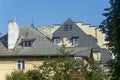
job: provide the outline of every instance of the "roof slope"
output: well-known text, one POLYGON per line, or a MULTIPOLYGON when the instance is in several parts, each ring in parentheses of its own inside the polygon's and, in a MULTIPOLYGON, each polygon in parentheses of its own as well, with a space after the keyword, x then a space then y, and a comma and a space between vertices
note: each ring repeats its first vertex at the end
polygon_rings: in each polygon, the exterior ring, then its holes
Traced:
POLYGON ((5 49, 2 45, 2 43, 0 43, 1 46, 0 47, 2 50, 0 50, 0 55, 3 56, 8 56, 6 55, 15 56, 44 56, 48 55, 46 56, 52 55, 56 55, 57 53, 57 48, 51 41, 46 38, 46 36, 45 36, 33 28, 26 25, 24 25, 24 26, 20 28, 20 31, 18 40, 16 45, 14 49, 13 50, 9 50, 5 49), (31 39, 34 38, 35 40, 33 43, 32 47, 22 47, 20 44, 23 38, 24 39, 31 39))
POLYGON ((52 36, 54 37, 58 37, 65 38, 65 37, 69 39, 70 41, 72 37, 79 37, 79 46, 84 47, 98 48, 100 47, 96 44, 96 43, 95 39, 92 38, 79 28, 75 23, 76 22, 74 22, 70 19, 67 20, 54 32, 52 36), (65 31, 64 29, 66 24, 69 25, 67 24, 71 25, 71 23, 73 27, 72 30, 65 31))
POLYGON ((111 60, 111 54, 107 49, 103 48, 101 48, 101 61, 102 63, 106 63, 107 61, 111 60))
MULTIPOLYGON (((59 47, 57 46, 46 37, 45 35, 33 28, 28 26, 29 25, 24 25, 24 26, 20 28, 20 31, 18 40, 14 49, 13 50, 9 50, 4 46, 2 42, 0 42, 0 56, 9 56, 7 57, 15 56, 19 56, 17 57, 22 56, 54 56, 58 55, 57 51, 59 47), (33 43, 32 47, 23 47, 22 48, 21 43, 23 39, 26 40, 35 39, 33 43)), ((78 56, 84 56, 89 57, 89 52, 90 54, 91 48, 89 47, 82 47, 84 48, 79 47, 75 47, 73 48, 69 48, 65 49, 68 50, 71 54, 72 55, 76 54, 74 55, 78 56)))

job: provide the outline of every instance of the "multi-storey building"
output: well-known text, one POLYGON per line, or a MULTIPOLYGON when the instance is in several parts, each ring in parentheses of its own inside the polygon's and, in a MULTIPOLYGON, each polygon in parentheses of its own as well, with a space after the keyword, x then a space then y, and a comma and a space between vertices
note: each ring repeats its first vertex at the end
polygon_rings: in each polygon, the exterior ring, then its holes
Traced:
POLYGON ((57 51, 63 43, 66 44, 66 50, 70 52, 70 55, 76 59, 77 58, 84 59, 82 60, 86 61, 91 58, 91 54, 95 61, 105 63, 112 58, 111 57, 111 56, 106 48, 102 47, 98 45, 99 39, 97 33, 97 37, 92 33, 87 34, 87 30, 86 28, 86 32, 81 28, 78 26, 81 24, 73 22, 71 19, 69 19, 62 24, 57 24, 52 27, 46 26, 48 27, 38 27, 38 30, 34 27, 33 23, 32 26, 25 25, 21 27, 18 26, 20 25, 17 25, 16 21, 11 20, 8 24, 8 33, 4 34, 0 36, 0 74, 0 80, 5 80, 5 76, 15 70, 21 70, 25 71, 33 68, 34 65, 41 65, 45 58, 49 57, 53 58, 57 58, 58 54, 57 51))
MULTIPOLYGON (((25 25, 21 27, 18 26, 20 25, 17 25, 16 21, 11 20, 11 21, 8 22, 8 33, 4 34, 1 36, 0 37, 0 74, 0 80, 5 80, 5 76, 15 70, 20 70, 25 71, 33 68, 34 65, 41 65, 45 58, 49 57, 53 58, 57 58, 58 57, 58 53, 57 53, 59 48, 60 48, 59 46, 54 44, 49 36, 46 35, 42 32, 37 30, 32 26, 25 25)), ((89 59, 92 53, 91 50, 93 49, 90 47, 67 47, 66 50, 70 52, 71 57, 77 58, 81 58, 85 61, 89 59)))

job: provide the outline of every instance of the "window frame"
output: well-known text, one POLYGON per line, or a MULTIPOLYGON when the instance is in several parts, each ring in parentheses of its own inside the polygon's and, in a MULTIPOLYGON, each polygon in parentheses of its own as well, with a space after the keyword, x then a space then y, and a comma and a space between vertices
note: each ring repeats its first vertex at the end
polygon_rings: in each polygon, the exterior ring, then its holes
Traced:
POLYGON ((96 61, 100 61, 101 59, 101 52, 93 52, 93 59, 96 61))
POLYGON ((24 70, 25 68, 25 59, 19 59, 15 62, 17 63, 16 66, 17 70, 24 70))
POLYGON ((64 27, 64 31, 72 30, 73 28, 73 24, 65 24, 64 27))
POLYGON ((68 31, 69 29, 69 25, 67 23, 64 28, 64 31, 68 31))
POLYGON ((24 41, 23 43, 22 41, 22 46, 25 47, 32 47, 33 43, 33 41, 24 41))
POLYGON ((60 42, 60 37, 54 37, 53 40, 54 44, 58 45, 60 42))
POLYGON ((79 37, 72 37, 72 45, 77 46, 79 45, 79 37))

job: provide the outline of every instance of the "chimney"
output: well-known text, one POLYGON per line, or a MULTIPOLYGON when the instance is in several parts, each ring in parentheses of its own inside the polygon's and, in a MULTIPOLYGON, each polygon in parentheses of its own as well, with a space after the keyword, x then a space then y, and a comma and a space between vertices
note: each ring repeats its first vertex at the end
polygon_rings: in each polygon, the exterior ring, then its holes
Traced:
POLYGON ((18 38, 19 36, 19 27, 16 22, 17 21, 11 20, 9 21, 8 22, 8 49, 11 50, 9 49, 14 49, 15 46, 18 38))

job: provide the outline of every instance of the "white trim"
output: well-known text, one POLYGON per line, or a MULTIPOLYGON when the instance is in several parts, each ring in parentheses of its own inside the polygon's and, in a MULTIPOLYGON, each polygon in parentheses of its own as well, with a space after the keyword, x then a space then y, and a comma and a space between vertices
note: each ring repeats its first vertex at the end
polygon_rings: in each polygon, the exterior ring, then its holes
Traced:
POLYGON ((25 68, 25 59, 17 59, 16 64, 16 69, 19 70, 24 70, 25 68), (18 61, 21 61, 19 64, 18 61), (20 65, 20 68, 17 66, 20 65), (23 61, 23 62, 22 63, 22 61, 23 61))

